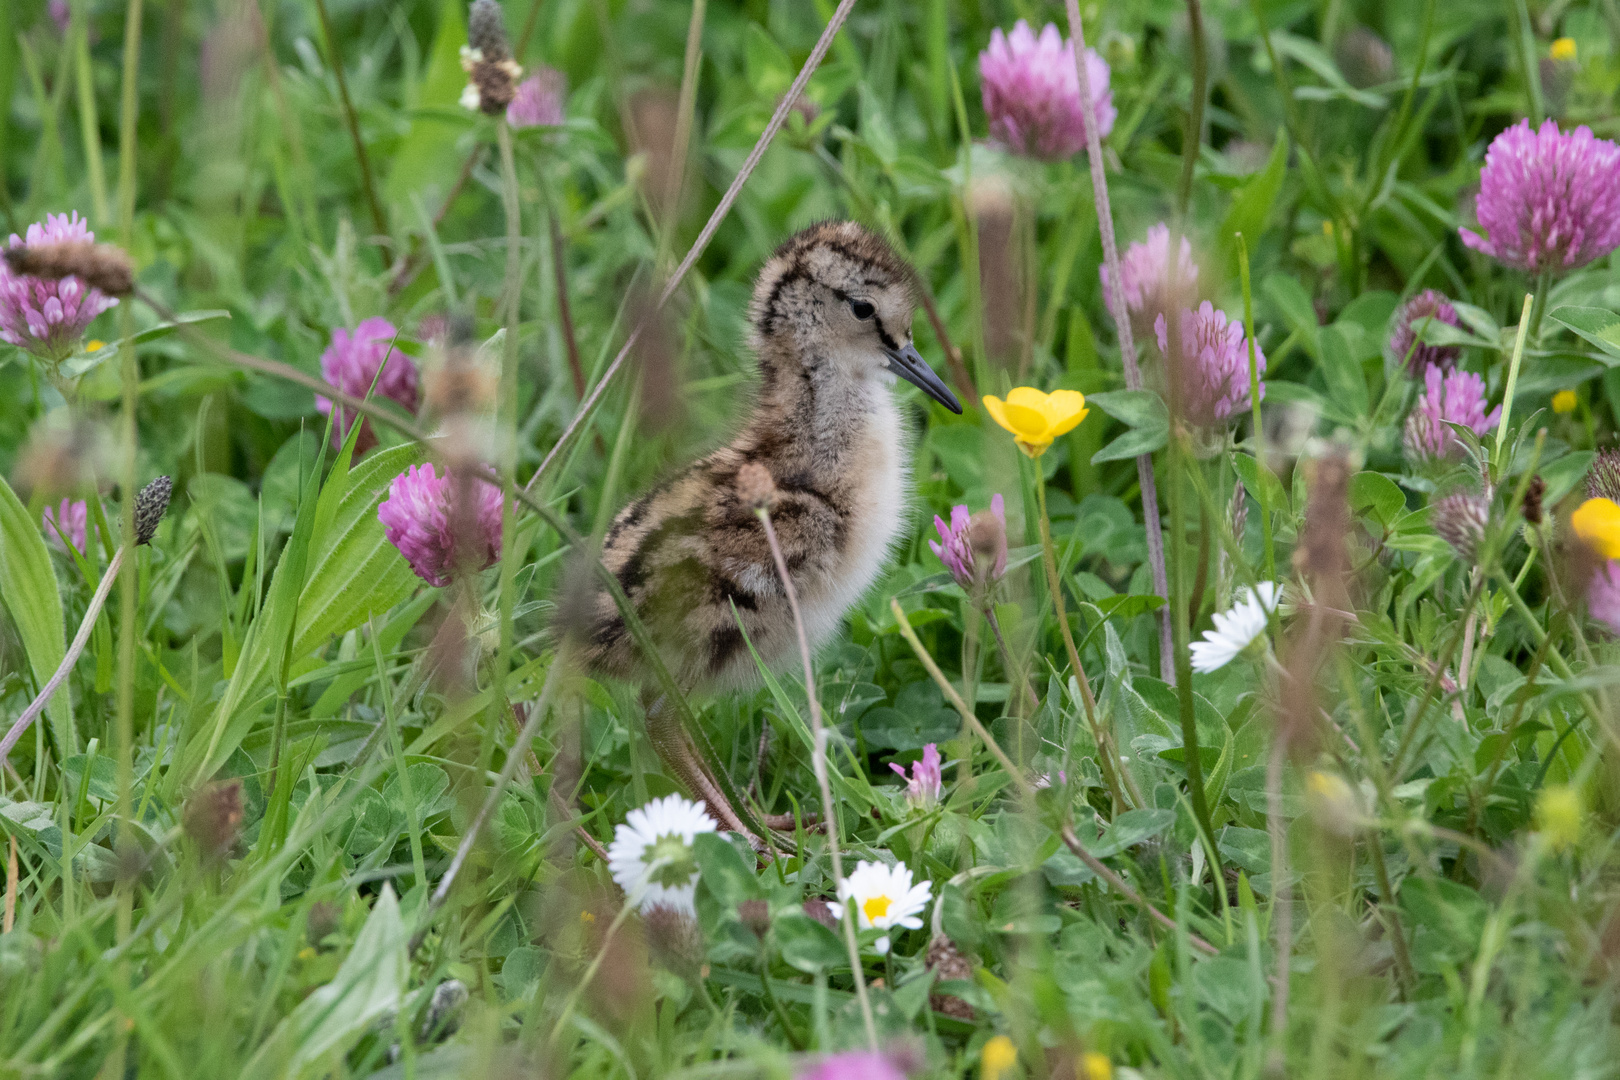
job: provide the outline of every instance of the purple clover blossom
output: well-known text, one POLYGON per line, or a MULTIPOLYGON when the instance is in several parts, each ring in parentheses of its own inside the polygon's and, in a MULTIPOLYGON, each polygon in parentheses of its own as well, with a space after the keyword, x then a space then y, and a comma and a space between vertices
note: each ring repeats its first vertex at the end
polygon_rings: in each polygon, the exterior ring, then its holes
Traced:
MULTIPOLYGON (((442 587, 450 583, 459 555, 454 549, 457 523, 452 519, 451 501, 456 492, 451 475, 437 476, 432 463, 410 467, 391 482, 387 499, 378 507, 378 518, 384 526, 386 537, 407 560, 416 574, 429 584, 442 587)), ((469 521, 462 524, 475 540, 467 562, 482 571, 499 560, 501 545, 502 494, 497 487, 476 479, 467 488, 474 501, 469 521)))
POLYGON ((1609 560, 1602 563, 1595 571, 1588 587, 1587 602, 1589 614, 1616 635, 1620 635, 1620 560, 1609 560))
MULTIPOLYGON (((1171 291, 1190 297, 1195 292, 1199 268, 1192 255, 1192 245, 1184 234, 1181 239, 1180 252, 1174 285, 1171 280, 1170 233, 1168 225, 1162 222, 1149 228, 1145 242, 1132 242, 1121 261, 1120 268, 1125 307, 1134 327, 1146 331, 1158 314, 1177 305, 1171 291)), ((1111 311, 1115 302, 1115 290, 1105 264, 1098 268, 1105 300, 1111 311)))
MULTIPOLYGON (((321 372, 328 383, 356 397, 364 398, 369 393, 395 401, 409 413, 415 414, 418 403, 418 369, 410 358, 391 346, 398 331, 387 319, 374 317, 363 320, 352 333, 342 328, 332 330, 331 343, 321 356, 321 372)), ((351 410, 343 409, 340 423, 333 426, 333 442, 340 446, 356 419, 351 410)), ((356 443, 356 453, 364 453, 378 441, 367 420, 356 443)), ((323 415, 332 413, 333 403, 327 398, 317 397, 317 408, 323 415)))
POLYGON ((1488 148, 1476 204, 1477 217, 1485 236, 1465 228, 1458 229, 1464 244, 1512 267, 1531 272, 1575 270, 1620 247, 1620 145, 1597 138, 1585 125, 1563 134, 1552 119, 1533 131, 1526 120, 1501 132, 1488 148))
POLYGON ((561 126, 565 122, 564 105, 564 80, 560 71, 541 65, 534 75, 518 84, 513 99, 506 109, 507 122, 514 129, 561 126))
MULTIPOLYGON (((1241 323, 1231 320, 1205 300, 1196 311, 1183 309, 1180 316, 1180 345, 1184 360, 1179 366, 1182 383, 1181 406, 1184 418, 1200 426, 1211 427, 1222 424, 1251 407, 1248 344, 1241 323)), ((1160 351, 1168 357, 1170 349, 1167 320, 1161 312, 1154 324, 1160 351)), ((1256 370, 1263 375, 1267 366, 1264 354, 1255 343, 1256 370)), ((1265 387, 1262 381, 1259 386, 1261 399, 1265 397, 1265 387)))
POLYGON ((43 511, 42 522, 47 539, 52 545, 65 552, 69 544, 81 553, 85 553, 88 522, 88 509, 86 500, 63 499, 57 507, 47 506, 43 511))
POLYGON ((796 1080, 905 1080, 906 1075, 887 1054, 867 1051, 853 1051, 823 1058, 813 1066, 798 1073, 796 1080))
POLYGON ((1501 411, 1499 405, 1487 415, 1485 411, 1485 383, 1477 374, 1461 370, 1444 373, 1439 367, 1431 366, 1424 373, 1426 388, 1408 418, 1405 429, 1405 449, 1409 458, 1419 463, 1460 457, 1465 448, 1448 423, 1463 424, 1482 437, 1497 423, 1501 411))
POLYGON ((888 764, 891 769, 907 781, 906 797, 909 803, 920 808, 930 808, 938 804, 943 794, 942 759, 936 743, 928 743, 923 748, 921 758, 912 763, 909 778, 905 767, 892 762, 888 764))
MULTIPOLYGON (((51 361, 59 361, 75 353, 88 326, 99 315, 119 302, 72 275, 54 281, 12 272, 6 262, 0 259, 0 339, 51 361)), ((74 213, 47 216, 45 223, 31 223, 23 237, 11 234, 8 247, 80 242, 89 244, 95 239, 85 220, 74 213)))
MULTIPOLYGON (((1086 145, 1086 120, 1081 108, 1078 76, 1072 43, 1063 38, 1054 24, 1046 24, 1038 39, 1024 20, 1019 20, 1009 35, 993 29, 988 48, 979 55, 982 99, 992 137, 1018 154, 1045 160, 1061 160, 1079 153, 1086 145)), ((1099 137, 1107 137, 1118 115, 1111 98, 1109 65, 1092 49, 1085 50, 1085 60, 1093 98, 1093 113, 1099 137)))
MULTIPOLYGON (((930 548, 943 562, 955 581, 964 589, 973 590, 978 584, 978 571, 972 534, 975 515, 971 514, 967 506, 959 504, 952 508, 949 526, 936 514, 934 522, 940 541, 928 540, 930 548)), ((1006 571, 1006 547, 1003 539, 988 568, 987 582, 992 583, 999 580, 1006 571)), ((1005 533, 1004 499, 999 493, 992 496, 989 512, 1004 539, 1005 533)))
POLYGON ((1431 289, 1418 293, 1396 310, 1388 343, 1388 355, 1396 363, 1405 365, 1407 373, 1414 378, 1423 376, 1428 367, 1437 366, 1447 372, 1452 371, 1461 351, 1457 346, 1428 345, 1421 342, 1420 335, 1426 324, 1439 323, 1454 327, 1460 325, 1456 309, 1444 295, 1431 289))

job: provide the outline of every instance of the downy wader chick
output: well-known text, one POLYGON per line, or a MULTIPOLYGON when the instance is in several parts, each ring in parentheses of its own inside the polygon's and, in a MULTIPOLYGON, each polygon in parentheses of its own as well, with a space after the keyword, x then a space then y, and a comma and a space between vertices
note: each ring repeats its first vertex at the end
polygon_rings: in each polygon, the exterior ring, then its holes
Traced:
MULTIPOLYGON (((909 476, 906 425, 889 389, 898 376, 956 413, 962 406, 913 346, 910 328, 917 296, 914 273, 882 239, 852 221, 813 225, 785 242, 764 265, 752 297, 750 344, 758 356, 762 379, 754 412, 739 436, 629 505, 617 516, 605 538, 603 559, 654 636, 674 680, 686 691, 751 690, 761 682, 738 621, 767 665, 779 669, 797 660, 794 622, 761 522, 737 489, 738 468, 755 461, 767 469, 777 488, 771 517, 795 586, 812 649, 832 636, 846 612, 875 581, 905 523, 909 476)), ((658 697, 647 708, 648 737, 675 776, 708 805, 725 828, 748 833, 672 710, 658 697)), ((595 672, 643 682, 645 701, 656 695, 655 681, 609 595, 599 591, 591 605, 586 660, 595 672)))

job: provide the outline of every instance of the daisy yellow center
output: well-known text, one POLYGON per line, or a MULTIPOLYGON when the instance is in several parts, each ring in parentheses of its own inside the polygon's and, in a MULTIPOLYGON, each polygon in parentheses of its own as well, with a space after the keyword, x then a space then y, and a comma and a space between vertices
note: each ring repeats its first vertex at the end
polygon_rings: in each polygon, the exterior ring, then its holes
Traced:
POLYGON ((644 849, 642 861, 652 867, 649 877, 651 881, 670 888, 676 888, 688 884, 697 870, 691 849, 680 834, 671 834, 660 837, 644 849))
POLYGON ((892 903, 891 897, 883 896, 877 896, 866 900, 863 905, 863 911, 870 922, 874 921, 886 915, 892 903))

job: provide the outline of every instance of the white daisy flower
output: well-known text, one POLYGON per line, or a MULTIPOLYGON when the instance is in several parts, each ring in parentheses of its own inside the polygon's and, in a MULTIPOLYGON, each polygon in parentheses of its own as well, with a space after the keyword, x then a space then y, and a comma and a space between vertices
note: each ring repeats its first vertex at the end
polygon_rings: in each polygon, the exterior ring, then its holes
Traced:
POLYGON ((718 826, 701 805, 673 793, 628 813, 625 822, 616 827, 614 839, 608 849, 609 867, 615 881, 642 913, 660 905, 691 915, 695 914, 694 897, 698 871, 693 855, 693 840, 698 833, 716 832, 718 826))
POLYGON ((1281 587, 1273 581, 1259 582, 1257 589, 1246 589, 1228 611, 1213 616, 1214 627, 1204 633, 1203 640, 1190 645, 1192 670, 1202 673, 1212 672, 1224 666, 1241 653, 1267 629, 1269 612, 1276 608, 1281 587))
POLYGON ((857 924, 862 930, 874 928, 884 932, 875 943, 876 950, 881 956, 888 952, 891 944, 888 932, 893 928, 916 929, 923 925, 917 916, 926 908, 931 892, 931 883, 925 880, 913 885, 911 869, 902 864, 891 867, 881 862, 861 861, 839 888, 839 898, 846 902, 852 898, 857 904, 857 924))

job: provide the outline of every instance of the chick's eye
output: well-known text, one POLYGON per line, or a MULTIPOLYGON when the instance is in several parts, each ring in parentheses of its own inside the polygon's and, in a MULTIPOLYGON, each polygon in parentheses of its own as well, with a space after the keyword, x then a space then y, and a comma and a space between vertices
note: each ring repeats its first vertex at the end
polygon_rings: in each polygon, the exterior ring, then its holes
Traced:
POLYGON ((860 320, 866 320, 872 318, 875 313, 875 309, 873 304, 864 300, 852 300, 850 303, 850 308, 853 315, 860 320))

